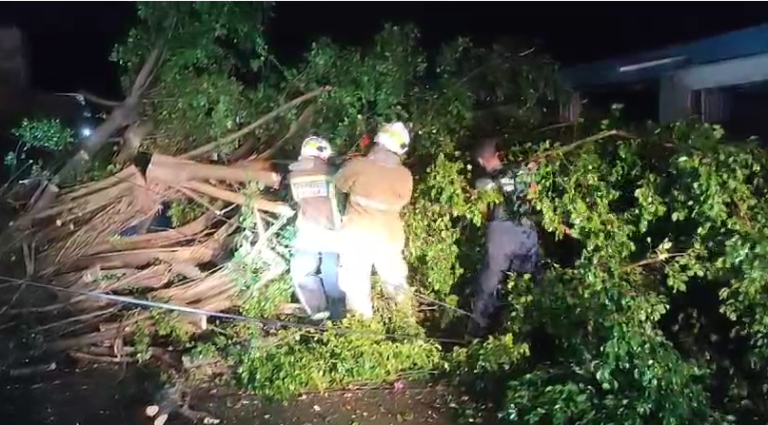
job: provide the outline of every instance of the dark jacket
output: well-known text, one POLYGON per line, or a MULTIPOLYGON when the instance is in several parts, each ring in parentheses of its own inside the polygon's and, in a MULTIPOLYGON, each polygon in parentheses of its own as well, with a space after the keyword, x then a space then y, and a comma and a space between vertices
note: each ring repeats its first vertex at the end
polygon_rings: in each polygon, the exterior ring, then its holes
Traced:
POLYGON ((529 190, 532 182, 532 174, 525 168, 520 168, 505 166, 489 173, 487 177, 482 178, 477 180, 476 187, 479 190, 499 190, 503 200, 501 203, 494 205, 490 215, 490 221, 497 221, 528 222, 528 217, 531 213, 531 208, 527 196, 529 190))

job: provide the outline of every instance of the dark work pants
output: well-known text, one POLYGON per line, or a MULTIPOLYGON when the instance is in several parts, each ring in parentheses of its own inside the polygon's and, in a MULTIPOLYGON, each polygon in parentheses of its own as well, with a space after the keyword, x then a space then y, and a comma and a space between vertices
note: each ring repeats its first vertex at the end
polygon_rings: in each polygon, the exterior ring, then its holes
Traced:
POLYGON ((539 261, 539 242, 535 227, 531 225, 525 225, 508 221, 493 221, 487 224, 485 261, 476 285, 474 302, 472 307, 475 324, 481 328, 485 328, 497 307, 499 286, 505 283, 509 272, 513 272, 536 275, 539 261))

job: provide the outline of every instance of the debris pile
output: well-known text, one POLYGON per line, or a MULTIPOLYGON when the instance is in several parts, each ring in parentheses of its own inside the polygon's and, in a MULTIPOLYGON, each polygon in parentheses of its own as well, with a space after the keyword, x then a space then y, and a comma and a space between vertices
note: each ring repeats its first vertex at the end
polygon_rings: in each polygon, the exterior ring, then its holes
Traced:
MULTIPOLYGON (((45 297, 34 297, 36 305, 10 306, 6 318, 19 314, 45 314, 47 323, 34 330, 45 331, 46 349, 75 351, 81 354, 122 356, 129 351, 122 340, 138 327, 151 328, 150 312, 131 310, 131 314, 120 314, 121 305, 83 293, 127 294, 159 302, 214 312, 227 310, 236 305, 239 287, 233 283, 228 260, 232 258, 232 245, 241 244, 235 250, 251 261, 268 263, 262 282, 274 278, 287 268, 287 261, 272 249, 274 236, 285 227, 294 211, 274 194, 282 179, 269 158, 279 143, 297 131, 296 124, 273 146, 259 146, 247 140, 228 159, 216 162, 207 156, 216 144, 238 140, 263 124, 327 89, 306 95, 287 103, 261 119, 226 138, 178 156, 152 154, 145 167, 138 165, 136 142, 129 139, 137 127, 144 125, 135 113, 141 93, 149 83, 157 53, 153 53, 138 78, 133 94, 82 145, 78 165, 67 164, 64 169, 80 166, 115 133, 124 132, 124 146, 114 157, 127 165, 108 178, 65 189, 57 187, 57 177, 51 178, 32 191, 25 210, 9 227, 3 238, 5 249, 21 248, 24 253, 27 281, 59 287, 45 297), (197 218, 176 228, 156 229, 155 224, 167 204, 185 199, 202 206, 205 212, 197 218), (255 217, 254 229, 244 229, 237 217, 244 207, 255 217), (119 118, 132 115, 135 120, 119 118)), ((184 319, 195 327, 205 329, 205 317, 190 315, 184 319)), ((31 285, 20 284, 19 291, 31 285)))

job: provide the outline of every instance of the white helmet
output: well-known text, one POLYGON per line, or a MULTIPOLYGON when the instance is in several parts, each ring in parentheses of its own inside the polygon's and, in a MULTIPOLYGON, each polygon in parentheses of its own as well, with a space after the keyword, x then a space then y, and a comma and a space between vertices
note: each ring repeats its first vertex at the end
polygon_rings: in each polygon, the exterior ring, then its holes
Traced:
POLYGON ((378 132, 374 139, 374 142, 399 155, 403 155, 406 151, 410 142, 410 136, 408 130, 402 122, 395 122, 386 125, 378 132))
POLYGON ((322 138, 314 136, 311 136, 304 140, 301 147, 300 156, 303 157, 316 157, 326 161, 333 153, 332 149, 328 141, 322 138))

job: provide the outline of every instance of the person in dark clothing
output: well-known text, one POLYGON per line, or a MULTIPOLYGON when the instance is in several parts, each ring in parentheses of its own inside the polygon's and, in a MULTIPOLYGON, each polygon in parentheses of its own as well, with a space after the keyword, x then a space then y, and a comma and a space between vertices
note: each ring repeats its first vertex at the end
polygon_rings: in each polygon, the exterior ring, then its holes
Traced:
POLYGON ((528 217, 531 211, 527 197, 533 183, 531 177, 536 165, 532 163, 522 167, 511 167, 501 164, 494 139, 481 142, 474 154, 475 159, 487 175, 476 182, 477 190, 499 190, 504 201, 492 207, 486 229, 486 251, 484 263, 476 284, 472 308, 472 318, 468 331, 469 337, 481 337, 486 334, 490 318, 496 310, 498 303, 498 288, 506 279, 509 272, 536 275, 539 261, 539 244, 537 232, 533 223, 528 217))

